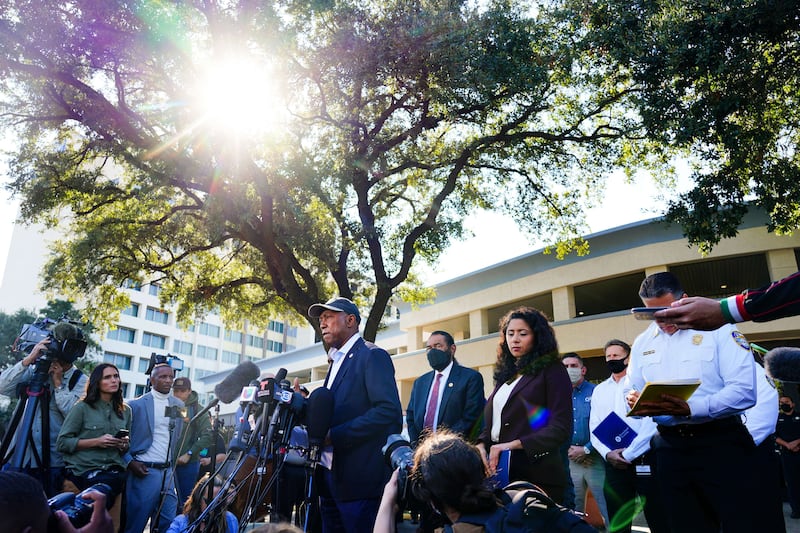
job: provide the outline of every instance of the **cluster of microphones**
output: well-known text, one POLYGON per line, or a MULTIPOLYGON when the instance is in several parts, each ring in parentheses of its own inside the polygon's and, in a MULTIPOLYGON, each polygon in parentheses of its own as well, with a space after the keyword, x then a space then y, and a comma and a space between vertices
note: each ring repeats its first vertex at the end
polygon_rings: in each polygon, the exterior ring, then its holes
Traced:
POLYGON ((288 415, 293 422, 305 423, 308 435, 309 444, 308 459, 313 462, 318 461, 323 442, 330 428, 333 415, 333 397, 329 389, 322 387, 313 391, 306 400, 299 392, 292 390, 291 383, 286 379, 287 369, 280 368, 275 376, 260 380, 260 370, 257 365, 250 361, 245 361, 234 368, 228 376, 215 386, 214 392, 216 396, 203 411, 197 414, 195 418, 201 416, 220 402, 227 404, 238 400, 242 408, 242 415, 234 430, 229 449, 236 452, 246 450, 252 431, 249 420, 250 414, 257 410, 270 421, 266 442, 272 442, 274 431, 288 415))

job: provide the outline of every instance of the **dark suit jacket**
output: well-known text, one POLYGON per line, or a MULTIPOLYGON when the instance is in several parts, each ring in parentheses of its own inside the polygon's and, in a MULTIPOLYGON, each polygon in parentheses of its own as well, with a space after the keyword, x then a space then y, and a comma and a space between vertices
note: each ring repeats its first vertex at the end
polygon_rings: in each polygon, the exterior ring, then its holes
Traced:
MULTIPOLYGON (((525 480, 537 484, 558 502, 562 499, 566 485, 567 471, 558 449, 570 440, 573 429, 572 386, 565 368, 560 361, 555 361, 534 376, 524 375, 513 389, 501 413, 501 424, 499 442, 508 442, 520 438, 524 451, 512 451, 511 460, 510 480, 525 480), (545 457, 540 455, 549 451, 545 457)), ((491 431, 493 416, 493 399, 499 387, 497 385, 488 400, 484 412, 484 428, 478 440, 488 448, 492 444, 491 431)))
POLYGON ((400 433, 402 426, 402 412, 391 358, 386 351, 360 338, 345 356, 333 383, 328 385, 335 400, 330 435, 333 447, 332 486, 328 487, 331 497, 338 500, 380 499, 391 472, 383 457, 382 448, 390 434, 400 433))
MULTIPOLYGON (((485 403, 483 389, 484 385, 482 375, 478 372, 470 368, 464 367, 454 361, 446 383, 441 383, 439 387, 444 387, 439 413, 437 427, 446 427, 469 438, 473 426, 482 414, 485 403)), ((428 397, 436 371, 431 371, 421 376, 414 382, 409 403, 406 412, 406 420, 408 432, 412 444, 416 445, 423 428, 428 397)))

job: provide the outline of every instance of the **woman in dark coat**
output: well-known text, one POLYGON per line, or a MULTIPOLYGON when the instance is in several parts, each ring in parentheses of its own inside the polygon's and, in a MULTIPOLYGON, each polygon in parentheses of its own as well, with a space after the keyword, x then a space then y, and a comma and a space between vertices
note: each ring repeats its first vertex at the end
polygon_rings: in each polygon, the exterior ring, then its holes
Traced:
POLYGON ((494 374, 495 387, 487 402, 484 412, 485 424, 479 439, 479 448, 491 472, 496 473, 502 451, 510 450, 510 465, 500 465, 500 469, 507 469, 509 481, 523 480, 536 484, 557 501, 564 495, 568 474, 558 449, 572 436, 572 385, 561 359, 553 330, 542 313, 532 307, 521 307, 506 314, 500 321, 500 340, 494 374))

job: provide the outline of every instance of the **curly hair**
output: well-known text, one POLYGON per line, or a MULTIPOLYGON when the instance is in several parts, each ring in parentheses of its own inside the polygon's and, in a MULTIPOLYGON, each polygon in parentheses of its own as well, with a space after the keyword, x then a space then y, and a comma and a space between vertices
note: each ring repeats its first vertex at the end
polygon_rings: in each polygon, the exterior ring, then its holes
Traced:
POLYGON ((520 374, 527 375, 534 375, 544 368, 559 360, 558 347, 555 334, 546 317, 543 313, 533 307, 520 307, 510 311, 500 319, 499 343, 497 350, 497 359, 494 371, 494 378, 495 384, 505 382, 520 374), (525 354, 517 360, 510 352, 506 341, 506 333, 509 322, 514 319, 520 319, 526 322, 531 329, 534 339, 533 350, 525 354))
MULTIPOLYGON (((94 408, 97 401, 100 400, 100 384, 103 378, 103 373, 106 368, 114 368, 119 374, 119 370, 115 365, 108 363, 101 363, 94 368, 90 375, 86 388, 86 393, 83 399, 84 402, 94 408)), ((120 386, 116 392, 112 393, 111 403, 114 411, 121 420, 123 418, 124 406, 122 387, 120 386)))
POLYGON ((430 501, 442 512, 442 504, 457 511, 461 514, 481 513, 494 510, 499 504, 488 481, 488 473, 477 449, 455 433, 448 430, 438 430, 419 444, 414 454, 414 464, 410 476, 414 496, 421 501, 430 501))

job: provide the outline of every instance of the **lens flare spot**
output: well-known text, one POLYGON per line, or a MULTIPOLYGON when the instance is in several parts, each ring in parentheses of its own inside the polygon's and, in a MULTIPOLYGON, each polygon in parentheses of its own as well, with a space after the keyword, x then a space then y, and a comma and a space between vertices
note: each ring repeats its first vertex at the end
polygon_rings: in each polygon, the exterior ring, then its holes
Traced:
POLYGON ((547 425, 551 414, 549 410, 542 406, 535 406, 528 406, 528 422, 531 429, 537 430, 542 428, 547 425))

